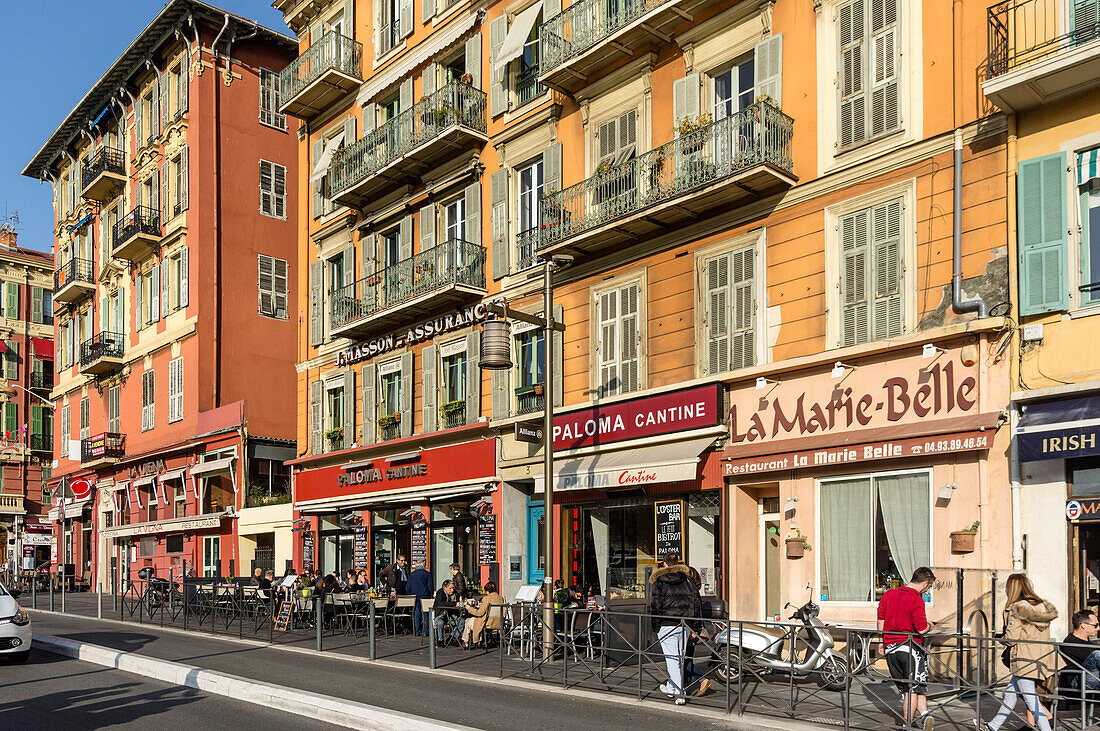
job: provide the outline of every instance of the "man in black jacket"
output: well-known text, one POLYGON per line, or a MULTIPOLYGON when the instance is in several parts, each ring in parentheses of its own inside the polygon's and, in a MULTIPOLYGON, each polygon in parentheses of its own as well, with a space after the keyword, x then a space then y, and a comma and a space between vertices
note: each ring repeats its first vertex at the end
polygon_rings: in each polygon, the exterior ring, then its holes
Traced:
POLYGON ((683 665, 688 639, 699 626, 697 619, 701 616, 701 603, 698 589, 691 579, 689 568, 680 562, 679 556, 673 552, 664 556, 662 568, 655 571, 651 577, 650 608, 652 626, 661 644, 670 680, 661 686, 661 690, 679 705, 684 705, 686 701, 683 679, 683 665))
POLYGON ((403 554, 398 554, 395 562, 381 571, 379 574, 379 579, 385 587, 388 594, 395 593, 399 595, 405 594, 408 575, 406 571, 407 559, 403 554))

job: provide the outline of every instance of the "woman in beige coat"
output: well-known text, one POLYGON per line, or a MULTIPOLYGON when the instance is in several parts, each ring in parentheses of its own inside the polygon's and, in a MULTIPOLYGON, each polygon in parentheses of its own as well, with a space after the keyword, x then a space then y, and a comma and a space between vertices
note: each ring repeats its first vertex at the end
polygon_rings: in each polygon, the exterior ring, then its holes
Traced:
POLYGON ((1005 610, 1005 640, 1010 646, 1010 668, 1012 675, 1005 690, 1000 710, 987 726, 990 731, 998 731, 1014 708, 1021 694, 1040 731, 1051 731, 1050 723, 1036 693, 1036 684, 1056 672, 1056 654, 1050 642, 1049 623, 1059 615, 1053 605, 1037 596, 1025 574, 1011 574, 1006 583, 1007 604, 1005 610))
POLYGON ((486 583, 485 588, 486 594, 475 609, 467 607, 467 611, 470 616, 466 620, 462 637, 463 648, 479 642, 485 629, 494 630, 501 630, 502 610, 492 608, 501 606, 505 604, 503 597, 498 593, 496 584, 491 581, 486 583))

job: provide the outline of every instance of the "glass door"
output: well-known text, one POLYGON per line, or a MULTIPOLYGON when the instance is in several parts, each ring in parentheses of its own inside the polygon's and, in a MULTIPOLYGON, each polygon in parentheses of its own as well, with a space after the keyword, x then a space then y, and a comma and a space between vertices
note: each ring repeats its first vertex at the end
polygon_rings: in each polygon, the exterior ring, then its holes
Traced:
POLYGON ((207 536, 203 538, 203 575, 206 577, 220 577, 220 536, 207 536))
POLYGON ((545 562, 542 550, 544 544, 546 527, 545 514, 545 506, 541 503, 528 505, 528 523, 527 572, 527 582, 531 584, 543 582, 545 575, 545 562))

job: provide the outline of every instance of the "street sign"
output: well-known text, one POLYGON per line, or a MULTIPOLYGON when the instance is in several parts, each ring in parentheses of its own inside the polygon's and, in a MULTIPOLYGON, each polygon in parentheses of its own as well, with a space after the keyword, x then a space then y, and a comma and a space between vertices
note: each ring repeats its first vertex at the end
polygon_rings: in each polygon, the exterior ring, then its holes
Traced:
POLYGON ((516 422, 514 426, 515 428, 515 441, 537 444, 543 443, 543 432, 542 423, 535 421, 530 422, 516 422))

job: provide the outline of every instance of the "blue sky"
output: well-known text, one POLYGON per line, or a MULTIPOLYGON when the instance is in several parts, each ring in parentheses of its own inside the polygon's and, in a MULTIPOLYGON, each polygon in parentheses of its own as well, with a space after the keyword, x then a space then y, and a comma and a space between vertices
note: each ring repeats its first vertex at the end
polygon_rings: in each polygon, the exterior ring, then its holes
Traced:
MULTIPOLYGON (((76 0, 0 0, 0 27, 5 28, 5 40, 0 46, 0 97, 5 103, 0 125, 0 213, 18 211, 19 245, 29 248, 50 250, 52 221, 50 185, 21 176, 21 170, 89 88, 166 4, 163 0, 99 0, 93 3, 76 0)), ((293 36, 282 21, 282 15, 270 6, 270 0, 207 0, 212 4, 256 21, 293 36)))

